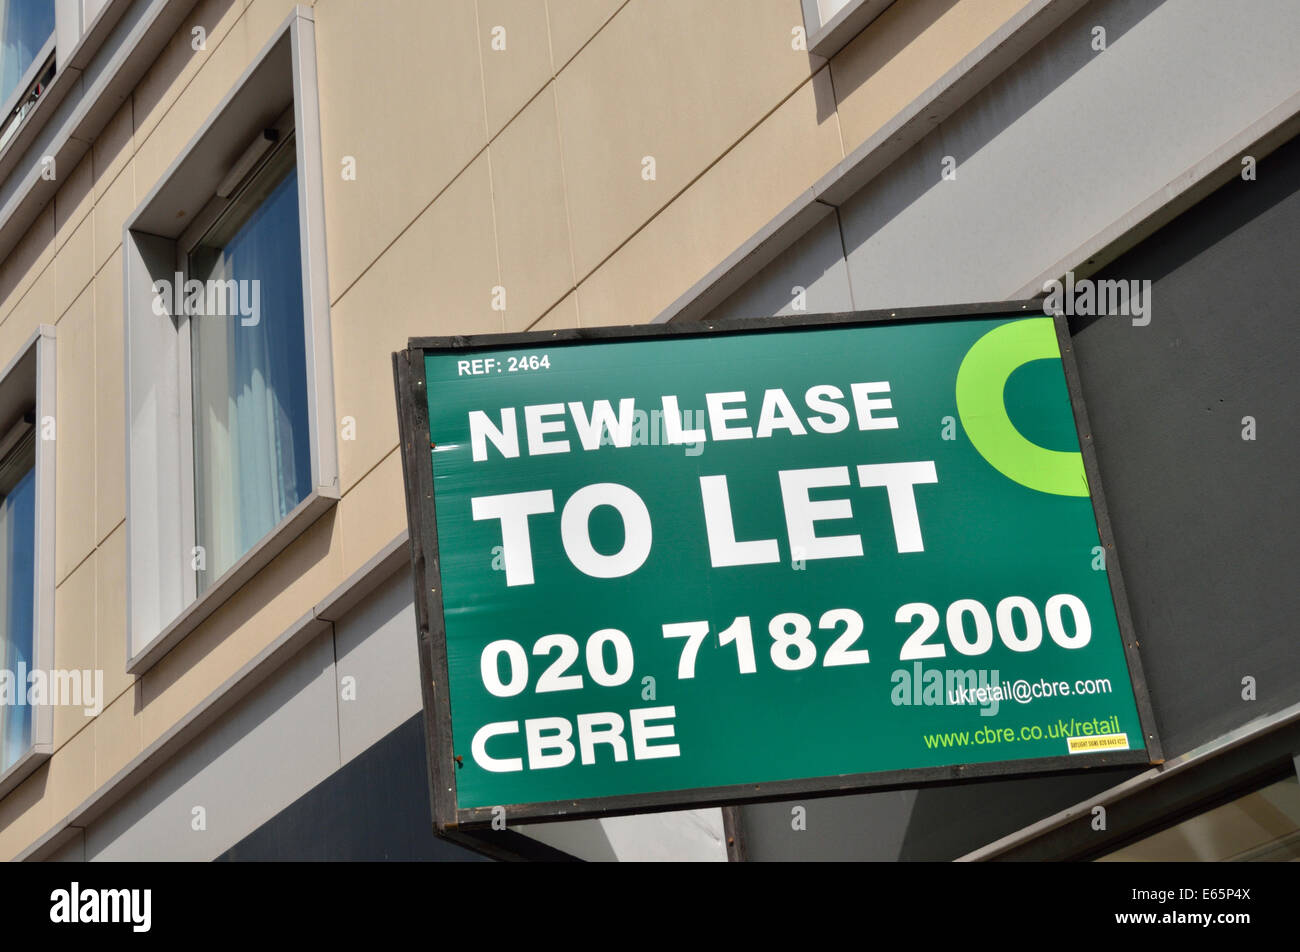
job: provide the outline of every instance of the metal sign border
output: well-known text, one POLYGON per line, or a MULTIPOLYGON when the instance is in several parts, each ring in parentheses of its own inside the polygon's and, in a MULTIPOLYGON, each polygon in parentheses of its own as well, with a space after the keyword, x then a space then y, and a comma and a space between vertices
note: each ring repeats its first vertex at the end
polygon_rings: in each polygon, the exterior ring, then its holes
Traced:
POLYGON ((402 465, 408 517, 431 802, 436 833, 459 841, 491 826, 502 808, 507 822, 545 822, 771 801, 799 796, 818 797, 952 784, 972 780, 1068 773, 1089 769, 1162 763, 1163 757, 1120 567, 1067 322, 1063 314, 1045 315, 1041 298, 1028 300, 705 322, 616 326, 462 336, 409 338, 407 349, 393 354, 402 465), (1146 749, 933 767, 601 797, 460 809, 456 799, 457 758, 453 748, 445 626, 433 488, 432 460, 424 361, 425 352, 462 352, 528 345, 573 346, 595 343, 804 329, 1014 315, 1019 312, 1053 318, 1093 507, 1134 696, 1146 749))

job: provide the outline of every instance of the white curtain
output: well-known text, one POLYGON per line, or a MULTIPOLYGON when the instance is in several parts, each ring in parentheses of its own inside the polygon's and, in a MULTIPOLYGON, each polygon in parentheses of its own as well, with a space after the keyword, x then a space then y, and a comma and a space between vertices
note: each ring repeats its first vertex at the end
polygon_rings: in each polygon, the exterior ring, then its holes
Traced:
POLYGON ((279 523, 308 494, 310 481, 305 356, 296 173, 290 171, 224 245, 210 267, 192 275, 206 281, 235 279, 247 303, 253 282, 257 281, 260 312, 257 325, 245 324, 239 312, 193 318, 195 450, 196 542, 205 549, 206 570, 198 575, 201 592, 279 523))

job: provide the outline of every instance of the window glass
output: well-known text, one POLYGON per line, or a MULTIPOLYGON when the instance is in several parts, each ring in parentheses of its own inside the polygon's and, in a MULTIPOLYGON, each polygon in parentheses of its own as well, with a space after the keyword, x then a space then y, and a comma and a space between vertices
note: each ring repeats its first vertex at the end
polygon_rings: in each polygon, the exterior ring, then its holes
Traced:
POLYGON ((844 7, 848 4, 849 0, 817 0, 818 11, 820 18, 820 24, 824 25, 831 19, 844 7))
POLYGON ((55 29, 54 0, 0 0, 0 103, 5 103, 14 92, 55 29))
POLYGON ((205 283, 205 311, 191 319, 194 444, 195 531, 198 592, 204 591, 309 495, 311 479, 297 183, 292 138, 288 139, 189 254, 189 277, 205 283))
POLYGON ((13 696, 0 699, 0 772, 10 767, 31 746, 31 712, 26 703, 26 673, 32 665, 35 555, 35 430, 29 431, 0 464, 0 671, 10 672, 14 689, 13 696))

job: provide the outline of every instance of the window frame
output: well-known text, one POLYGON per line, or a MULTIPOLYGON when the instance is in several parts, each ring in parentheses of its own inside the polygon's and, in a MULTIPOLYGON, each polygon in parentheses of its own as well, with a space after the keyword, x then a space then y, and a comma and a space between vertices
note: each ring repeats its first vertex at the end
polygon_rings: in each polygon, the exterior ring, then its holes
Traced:
MULTIPOLYGON (((126 365, 128 673, 141 674, 201 623, 332 506, 340 497, 325 252, 323 174, 312 11, 300 5, 290 14, 123 226, 126 365), (188 275, 187 253, 230 201, 217 197, 218 186, 261 132, 270 127, 292 132, 297 175, 311 488, 303 500, 200 594, 192 564, 195 530, 192 398, 188 319, 155 310, 154 282, 188 275)), ((274 147, 253 166, 250 176, 276 151, 274 147)))
MULTIPOLYGON (((35 514, 32 670, 51 670, 54 666, 55 528, 55 486, 57 439, 44 438, 45 425, 56 421, 56 376, 55 327, 41 324, 0 372, 0 407, 33 404, 35 414, 35 514)), ((8 768, 0 772, 0 799, 6 795, 49 759, 53 752, 53 709, 48 703, 31 707, 31 740, 25 752, 8 768)))
MULTIPOLYGON (((197 546, 196 477, 194 465, 193 371, 192 316, 176 315, 178 342, 178 380, 181 474, 181 490, 183 497, 191 501, 191 505, 183 508, 180 526, 182 534, 182 550, 194 552, 197 546)), ((191 278, 189 259, 193 250, 243 191, 264 169, 274 155, 289 147, 287 140, 294 132, 293 109, 289 108, 273 125, 279 140, 262 155, 242 177, 231 194, 225 197, 215 194, 193 219, 176 241, 175 272, 183 282, 191 278)), ((187 601, 195 601, 199 596, 196 572, 187 572, 184 581, 184 593, 187 601)), ((243 558, 242 554, 230 568, 237 566, 243 558)), ((220 582, 226 572, 213 581, 220 582)))
POLYGON ((842 49, 857 35, 891 6, 896 0, 845 0, 832 16, 823 23, 818 0, 801 0, 806 37, 806 45, 809 53, 828 59, 842 49))

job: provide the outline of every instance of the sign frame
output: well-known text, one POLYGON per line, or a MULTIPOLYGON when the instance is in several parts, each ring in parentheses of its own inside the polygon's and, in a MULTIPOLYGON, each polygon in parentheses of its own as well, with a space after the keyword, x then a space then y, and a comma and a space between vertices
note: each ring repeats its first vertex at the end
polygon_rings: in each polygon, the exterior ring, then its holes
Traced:
POLYGON ((1067 322, 1064 314, 1044 314, 1042 298, 1016 301, 682 323, 630 325, 461 336, 409 338, 407 349, 392 354, 399 421, 400 451, 407 510, 431 803, 436 834, 457 839, 491 827, 504 808, 506 821, 535 823, 776 801, 797 797, 813 798, 1031 776, 1074 773, 1091 769, 1163 764, 1164 759, 1135 634, 1067 322), (1009 315, 1019 312, 1053 319, 1078 440, 1101 544, 1106 548, 1107 574, 1145 749, 1054 756, 973 764, 962 764, 590 798, 467 808, 457 806, 446 635, 434 501, 431 445, 424 359, 426 352, 463 353, 529 345, 576 346, 598 341, 632 341, 807 329, 829 326, 859 326, 1009 315))

